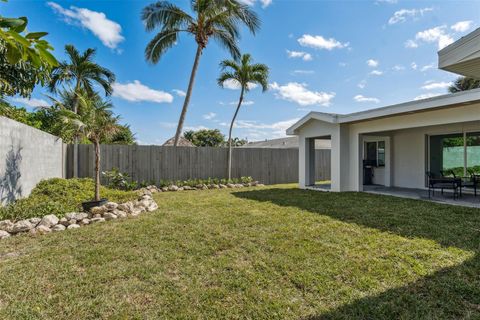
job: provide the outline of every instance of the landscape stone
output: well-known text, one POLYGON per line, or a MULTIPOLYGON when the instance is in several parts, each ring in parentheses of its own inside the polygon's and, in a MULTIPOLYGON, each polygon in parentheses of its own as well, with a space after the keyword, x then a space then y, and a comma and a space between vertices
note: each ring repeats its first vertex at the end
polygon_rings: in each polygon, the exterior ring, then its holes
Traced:
POLYGON ((66 226, 70 225, 69 224, 69 223, 66 217, 62 217, 59 221, 58 223, 61 225, 66 226))
POLYGON ((111 211, 117 208, 118 206, 118 204, 114 202, 109 202, 105 204, 106 209, 109 211, 111 211))
POLYGON ((2 230, 0 230, 0 239, 2 239, 7 238, 11 236, 9 232, 2 230))
POLYGON ((43 217, 38 225, 41 226, 45 226, 49 228, 52 226, 56 225, 59 221, 58 217, 52 214, 51 214, 43 217))
POLYGON ((40 225, 35 228, 35 229, 38 234, 43 234, 50 233, 52 230, 48 227, 44 225, 40 225))
POLYGON ((2 220, 4 221, 0 221, 0 230, 10 232, 12 231, 14 223, 10 220, 2 220))
POLYGON ((117 216, 114 214, 110 212, 108 212, 103 215, 104 219, 108 221, 110 220, 117 219, 117 216))
POLYGON ((93 215, 100 214, 100 215, 108 211, 109 210, 105 207, 107 206, 96 206, 98 207, 94 207, 90 209, 90 211, 93 215))
POLYGON ((14 233, 25 232, 33 228, 33 225, 27 220, 21 220, 15 223, 14 224, 12 228, 12 232, 10 233, 14 233))
POLYGON ((80 228, 80 225, 76 224, 72 224, 68 226, 67 229, 73 229, 80 228))
POLYGON ((58 224, 54 226, 51 229, 53 232, 62 231, 66 229, 66 227, 62 224, 58 224))
POLYGON ((35 217, 34 218, 30 218, 29 220, 34 226, 38 225, 38 224, 41 220, 41 218, 35 217))
POLYGON ((93 223, 101 222, 105 222, 105 219, 100 217, 96 218, 92 218, 91 221, 93 223))
POLYGON ((81 225, 86 225, 90 224, 90 219, 89 219, 86 218, 81 220, 77 223, 81 225))

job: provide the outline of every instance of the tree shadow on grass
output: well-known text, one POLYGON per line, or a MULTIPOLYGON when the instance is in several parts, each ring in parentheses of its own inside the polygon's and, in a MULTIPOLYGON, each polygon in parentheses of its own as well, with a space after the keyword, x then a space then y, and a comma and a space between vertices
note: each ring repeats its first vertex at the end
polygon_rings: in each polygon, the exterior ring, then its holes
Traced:
POLYGON ((283 189, 275 188, 249 191, 242 191, 233 193, 236 197, 263 202, 267 202, 286 207, 295 207, 312 213, 324 215, 349 223, 353 223, 410 238, 424 238, 433 240, 445 247, 455 247, 475 252, 475 256, 461 265, 443 269, 414 283, 401 287, 388 290, 378 295, 362 298, 323 314, 312 315, 306 319, 437 319, 480 318, 480 210, 440 204, 417 200, 412 200, 362 193, 330 193, 302 190, 294 188, 283 189))

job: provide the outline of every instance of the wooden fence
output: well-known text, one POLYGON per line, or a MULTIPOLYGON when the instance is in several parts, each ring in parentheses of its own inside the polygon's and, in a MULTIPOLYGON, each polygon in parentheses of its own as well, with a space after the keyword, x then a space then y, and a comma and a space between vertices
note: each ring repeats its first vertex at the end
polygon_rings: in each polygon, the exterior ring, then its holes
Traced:
MULTIPOLYGON (((178 180, 216 178, 227 178, 227 158, 228 148, 213 148, 145 146, 101 145, 101 170, 106 171, 116 167, 122 172, 128 173, 135 181, 158 182, 162 180, 178 180)), ((287 183, 298 182, 298 149, 244 148, 234 148, 232 162, 232 176, 236 178, 244 176, 250 176, 259 181, 266 184, 287 183)), ((78 156, 78 177, 92 177, 94 173, 94 151, 92 145, 79 145, 78 156)), ((316 150, 316 180, 330 180, 330 150, 316 150)), ((72 146, 69 146, 67 171, 71 177, 72 171, 72 163, 73 157, 72 146)))

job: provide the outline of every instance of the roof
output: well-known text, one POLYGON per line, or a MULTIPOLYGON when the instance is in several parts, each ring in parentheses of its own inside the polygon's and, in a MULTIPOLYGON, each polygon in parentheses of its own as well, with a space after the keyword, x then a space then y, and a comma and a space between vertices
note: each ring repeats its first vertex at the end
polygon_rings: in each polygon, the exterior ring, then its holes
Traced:
POLYGON ((430 111, 438 109, 449 108, 477 103, 480 102, 480 88, 466 91, 438 96, 431 98, 413 101, 379 108, 371 109, 364 111, 347 114, 339 114, 316 112, 310 112, 289 128, 286 131, 288 135, 295 135, 295 131, 309 121, 313 119, 329 123, 339 123, 337 124, 359 122, 407 114, 430 111))
MULTIPOLYGON (((297 137, 284 137, 286 138, 281 138, 261 141, 251 142, 245 145, 241 146, 241 148, 285 148, 283 149, 292 148, 299 148, 299 141, 297 137)), ((331 149, 331 140, 323 140, 317 139, 315 142, 315 149, 331 149)))
POLYGON ((476 78, 480 77, 480 27, 465 36, 439 51, 438 54, 439 68, 441 69, 459 74, 476 78))
MULTIPOLYGON (((191 142, 182 136, 179 138, 178 145, 178 146, 185 147, 195 147, 195 145, 191 142)), ((169 139, 161 146, 174 146, 174 143, 175 137, 173 137, 169 139)))

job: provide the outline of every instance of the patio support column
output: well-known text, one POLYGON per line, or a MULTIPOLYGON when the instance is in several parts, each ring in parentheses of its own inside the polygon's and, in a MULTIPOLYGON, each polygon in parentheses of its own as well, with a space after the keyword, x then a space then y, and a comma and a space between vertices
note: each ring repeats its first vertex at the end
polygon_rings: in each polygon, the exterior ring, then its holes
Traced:
POLYGON ((308 138, 300 137, 299 146, 299 187, 302 188, 315 184, 315 138, 308 138))

